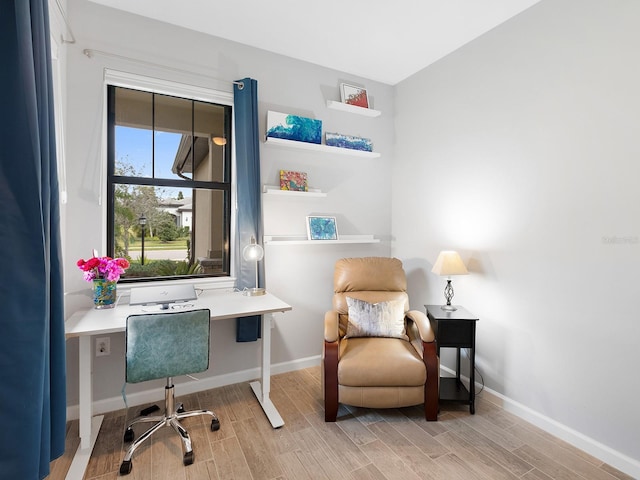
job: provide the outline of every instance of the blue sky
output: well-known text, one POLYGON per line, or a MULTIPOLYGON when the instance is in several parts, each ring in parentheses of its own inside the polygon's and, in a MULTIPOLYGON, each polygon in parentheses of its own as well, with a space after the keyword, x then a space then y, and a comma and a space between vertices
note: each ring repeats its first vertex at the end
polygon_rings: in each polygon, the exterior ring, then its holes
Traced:
MULTIPOLYGON (((141 177, 152 177, 153 134, 152 130, 118 126, 116 126, 116 159, 118 163, 131 165, 141 177)), ((155 131, 155 178, 179 178, 170 171, 181 139, 181 134, 159 131, 155 131)), ((180 189, 162 188, 168 196, 175 196, 180 189)), ((183 191, 184 196, 190 196, 187 191, 183 191)))

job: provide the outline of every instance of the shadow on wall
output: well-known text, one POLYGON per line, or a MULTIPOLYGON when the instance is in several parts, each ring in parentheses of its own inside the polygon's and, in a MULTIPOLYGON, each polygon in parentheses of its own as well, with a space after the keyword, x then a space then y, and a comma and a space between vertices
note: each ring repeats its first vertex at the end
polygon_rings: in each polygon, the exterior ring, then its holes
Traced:
POLYGON ((423 258, 410 258, 402 260, 404 269, 407 277, 407 288, 409 297, 411 300, 411 309, 424 311, 424 305, 428 303, 429 293, 430 289, 433 290, 437 285, 433 282, 438 278, 430 272, 432 265, 423 258))

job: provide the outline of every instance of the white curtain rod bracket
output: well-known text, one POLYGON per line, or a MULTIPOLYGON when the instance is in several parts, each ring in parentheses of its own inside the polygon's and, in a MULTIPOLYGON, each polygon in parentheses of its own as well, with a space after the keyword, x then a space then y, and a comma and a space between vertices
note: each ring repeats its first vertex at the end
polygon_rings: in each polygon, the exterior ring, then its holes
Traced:
POLYGON ((72 30, 67 19, 66 14, 61 5, 59 0, 56 0, 56 4, 61 15, 67 30, 67 33, 70 35, 71 39, 67 39, 61 34, 61 40, 62 44, 68 43, 69 44, 75 44, 76 40, 72 30))

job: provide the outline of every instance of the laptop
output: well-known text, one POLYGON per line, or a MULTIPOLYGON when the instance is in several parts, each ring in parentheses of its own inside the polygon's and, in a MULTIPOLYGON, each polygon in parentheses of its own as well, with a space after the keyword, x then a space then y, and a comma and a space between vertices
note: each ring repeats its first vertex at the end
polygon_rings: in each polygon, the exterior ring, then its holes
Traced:
POLYGON ((146 286, 131 288, 129 305, 160 305, 162 309, 168 309, 169 305, 173 303, 185 302, 197 300, 197 296, 193 284, 180 284, 176 285, 156 286, 146 286))

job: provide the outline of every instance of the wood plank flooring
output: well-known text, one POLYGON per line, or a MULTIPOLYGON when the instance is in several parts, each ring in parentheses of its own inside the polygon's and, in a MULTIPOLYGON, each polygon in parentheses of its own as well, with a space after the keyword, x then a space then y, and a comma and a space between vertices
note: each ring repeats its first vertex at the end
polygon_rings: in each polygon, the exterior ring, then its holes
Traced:
MULTIPOLYGON (((209 417, 195 417, 183 421, 192 438, 195 456, 194 464, 184 468, 180 440, 172 429, 164 427, 134 453, 132 471, 126 478, 133 480, 306 480, 327 479, 376 480, 463 479, 494 480, 501 479, 546 480, 553 479, 626 480, 630 477, 496 406, 481 394, 476 400, 476 414, 471 416, 464 406, 442 406, 438 422, 425 422, 421 407, 386 410, 373 410, 341 406, 337 423, 325 423, 320 380, 320 366, 273 376, 271 398, 285 420, 285 427, 275 430, 271 427, 247 383, 226 386, 178 398, 188 410, 202 408, 214 410, 221 420, 221 430, 211 433, 209 417)), ((126 422, 136 416, 143 405, 106 414, 84 480, 111 480, 119 477, 119 467, 126 448, 122 438, 126 422)), ((67 448, 64 456, 54 462, 48 480, 63 480, 78 443, 78 421, 69 421, 67 429, 67 448)), ((158 406, 163 403, 163 393, 159 391, 158 406)), ((135 430, 138 436, 145 427, 135 430)))

